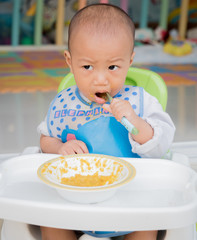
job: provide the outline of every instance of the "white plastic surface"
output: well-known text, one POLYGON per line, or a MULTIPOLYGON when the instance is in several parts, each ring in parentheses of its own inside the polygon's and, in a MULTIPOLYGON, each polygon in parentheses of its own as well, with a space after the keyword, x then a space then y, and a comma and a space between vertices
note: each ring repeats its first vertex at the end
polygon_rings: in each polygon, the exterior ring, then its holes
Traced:
POLYGON ((171 150, 173 154, 183 154, 189 158, 190 165, 197 173, 197 141, 192 141, 190 142, 176 142, 172 144, 172 146, 171 150))
POLYGON ((55 190, 46 185, 39 180, 37 176, 37 168, 45 161, 58 156, 49 154, 34 154, 21 156, 4 161, 0 165, 0 218, 40 225, 62 228, 85 230, 93 229, 96 230, 109 231, 114 230, 119 231, 140 230, 165 229, 179 228, 193 224, 197 221, 197 173, 190 168, 168 160, 152 159, 125 159, 132 163, 136 169, 136 177, 127 186, 120 190, 110 199, 104 202, 96 204, 77 204, 69 202, 60 197, 55 190))

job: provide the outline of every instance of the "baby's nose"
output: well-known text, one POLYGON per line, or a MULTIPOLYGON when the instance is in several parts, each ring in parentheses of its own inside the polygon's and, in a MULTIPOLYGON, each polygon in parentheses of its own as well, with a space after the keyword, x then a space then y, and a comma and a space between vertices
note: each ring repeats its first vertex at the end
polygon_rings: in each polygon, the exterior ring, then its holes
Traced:
POLYGON ((108 84, 108 79, 106 75, 107 74, 97 74, 94 79, 95 79, 94 82, 95 84, 104 85, 108 84))

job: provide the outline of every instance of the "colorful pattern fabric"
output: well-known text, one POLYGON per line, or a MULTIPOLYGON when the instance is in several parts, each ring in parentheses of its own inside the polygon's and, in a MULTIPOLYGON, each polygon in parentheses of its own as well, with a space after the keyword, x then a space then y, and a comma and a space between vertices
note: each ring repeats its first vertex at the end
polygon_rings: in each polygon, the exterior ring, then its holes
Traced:
POLYGON ((66 65, 64 56, 63 51, 25 51, 21 52, 0 52, 0 93, 13 92, 24 92, 47 91, 57 91, 58 86, 63 77, 69 72, 68 66, 66 65))

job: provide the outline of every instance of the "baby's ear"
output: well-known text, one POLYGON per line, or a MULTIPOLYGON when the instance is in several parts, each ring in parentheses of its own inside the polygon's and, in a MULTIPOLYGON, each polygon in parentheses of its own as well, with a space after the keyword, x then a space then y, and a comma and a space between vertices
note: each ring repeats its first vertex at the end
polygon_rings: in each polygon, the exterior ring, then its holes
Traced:
POLYGON ((71 72, 72 72, 71 60, 71 56, 69 51, 67 50, 64 51, 64 57, 65 55, 66 62, 69 67, 71 72))
POLYGON ((135 52, 133 52, 130 59, 130 67, 132 65, 135 54, 135 52))

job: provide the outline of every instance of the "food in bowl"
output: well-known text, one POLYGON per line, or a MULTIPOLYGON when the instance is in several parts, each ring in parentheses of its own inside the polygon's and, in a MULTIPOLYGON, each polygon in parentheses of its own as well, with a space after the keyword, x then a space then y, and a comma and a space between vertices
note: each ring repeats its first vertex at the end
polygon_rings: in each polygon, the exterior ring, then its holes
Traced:
POLYGON ((110 159, 101 157, 85 158, 84 157, 66 158, 62 156, 57 159, 60 161, 53 161, 48 163, 44 165, 41 172, 44 174, 50 175, 53 180, 61 184, 74 186, 81 187, 91 187, 102 186, 112 184, 120 179, 123 173, 123 166, 120 162, 114 161, 110 159))
POLYGON ((37 172, 40 179, 45 183, 55 188, 60 195, 66 199, 74 202, 87 203, 99 202, 104 200, 110 197, 116 192, 117 188, 129 182, 136 175, 135 169, 130 163, 124 160, 115 157, 96 154, 76 154, 78 155, 63 156, 50 160, 46 162, 39 167, 37 172))

